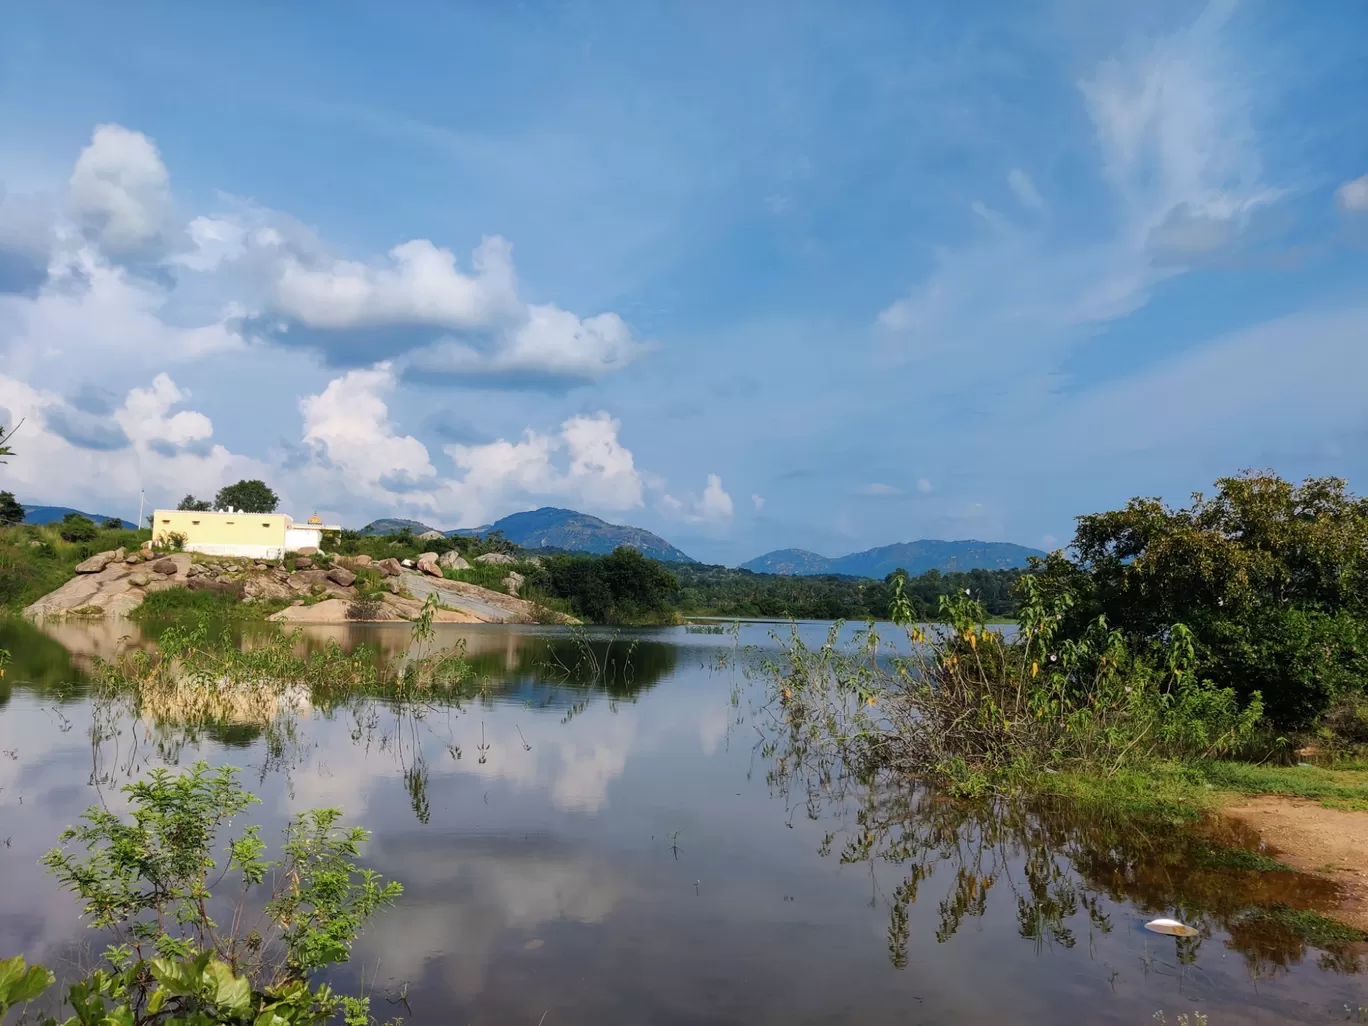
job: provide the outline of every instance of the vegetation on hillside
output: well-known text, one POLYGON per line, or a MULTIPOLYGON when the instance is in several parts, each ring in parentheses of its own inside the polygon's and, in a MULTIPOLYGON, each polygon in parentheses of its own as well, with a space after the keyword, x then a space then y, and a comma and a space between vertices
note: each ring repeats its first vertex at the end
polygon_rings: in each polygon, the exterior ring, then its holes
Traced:
POLYGON ((48 525, 19 525, 0 529, 0 613, 15 613, 70 580, 77 564, 94 554, 123 547, 131 551, 150 538, 150 532, 103 527, 81 517, 85 526, 79 527, 73 537, 69 521, 48 525))

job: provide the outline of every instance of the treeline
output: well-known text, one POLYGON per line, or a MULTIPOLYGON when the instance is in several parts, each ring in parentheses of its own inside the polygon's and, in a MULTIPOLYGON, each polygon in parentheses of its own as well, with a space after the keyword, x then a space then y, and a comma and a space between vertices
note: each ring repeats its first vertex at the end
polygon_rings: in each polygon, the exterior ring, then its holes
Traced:
POLYGON ((1023 570, 983 570, 943 573, 935 569, 914 577, 899 569, 881 581, 839 576, 780 576, 699 564, 669 564, 679 586, 670 597, 670 606, 683 615, 811 619, 884 620, 890 618, 895 576, 904 578, 904 590, 918 619, 931 620, 937 616, 941 596, 968 593, 982 603, 991 617, 1013 618, 1019 607, 1014 587, 1023 570))

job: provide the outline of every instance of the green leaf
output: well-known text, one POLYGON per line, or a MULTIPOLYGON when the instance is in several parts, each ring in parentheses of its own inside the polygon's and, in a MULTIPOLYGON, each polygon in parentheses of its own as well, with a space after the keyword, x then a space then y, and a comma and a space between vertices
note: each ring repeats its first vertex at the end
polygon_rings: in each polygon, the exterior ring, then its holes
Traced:
POLYGON ((27 968, 23 956, 17 956, 0 962, 0 1009, 30 1001, 42 994, 53 983, 54 977, 50 971, 38 964, 27 968))

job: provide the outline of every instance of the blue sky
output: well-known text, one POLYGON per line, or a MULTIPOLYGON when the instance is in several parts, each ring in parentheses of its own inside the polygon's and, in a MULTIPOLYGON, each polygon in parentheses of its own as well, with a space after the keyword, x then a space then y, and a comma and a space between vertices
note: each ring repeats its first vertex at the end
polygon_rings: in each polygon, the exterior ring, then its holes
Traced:
POLYGON ((378 515, 411 516, 442 527, 473 526, 520 509, 559 504, 651 528, 699 558, 733 563, 787 545, 833 554, 919 537, 1002 539, 1046 547, 1068 540, 1074 516, 1145 494, 1177 500, 1242 467, 1345 476, 1359 489, 1368 466, 1368 8, 1353 4, 1095 4, 1062 0, 1040 4, 581 4, 9 5, 0 31, 0 424, 26 420, 0 482, 24 500, 134 514, 140 489, 162 504, 246 476, 265 476, 298 517, 316 509, 356 525, 378 515))

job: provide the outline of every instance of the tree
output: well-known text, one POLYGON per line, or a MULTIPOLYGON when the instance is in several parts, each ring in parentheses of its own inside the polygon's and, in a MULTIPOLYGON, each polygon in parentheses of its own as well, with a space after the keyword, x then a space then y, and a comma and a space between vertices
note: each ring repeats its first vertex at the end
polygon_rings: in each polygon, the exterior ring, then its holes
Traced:
POLYGON ((25 512, 23 507, 15 498, 11 492, 3 491, 0 495, 0 526, 9 526, 15 524, 22 523, 25 517, 25 512))
MULTIPOLYGON (((6 434, 4 427, 0 424, 0 457, 6 457, 14 454, 8 442, 22 424, 22 422, 6 434)), ((3 459, 0 459, 0 463, 7 462, 3 459)))
POLYGON ((200 512, 212 510, 213 505, 210 501, 197 499, 193 494, 187 494, 178 504, 177 509, 181 511, 198 511, 200 512))
POLYGON ((1075 596, 1065 632, 1076 635, 1099 615, 1133 638, 1162 643, 1178 623, 1187 626, 1198 645, 1199 675, 1248 699, 1260 692, 1270 720, 1280 729, 1310 725, 1338 696, 1362 689, 1368 669, 1368 500, 1352 495, 1341 478, 1311 478, 1296 486, 1271 473, 1250 472, 1217 480, 1215 496, 1194 495, 1192 505, 1176 510, 1153 498, 1133 498, 1124 509, 1080 517, 1071 551, 1037 562, 1042 588, 1075 596))
POLYGON ((94 522, 81 514, 72 512, 65 515, 59 526, 59 533, 63 540, 71 543, 90 541, 96 537, 97 529, 94 522))
POLYGON ((214 509, 220 511, 233 510, 250 513, 272 513, 276 511, 279 500, 277 495, 262 480, 243 480, 219 490, 214 501, 214 509))
POLYGON ((102 529, 109 530, 119 530, 123 529, 123 522, 117 518, 106 518, 101 525, 102 529))

